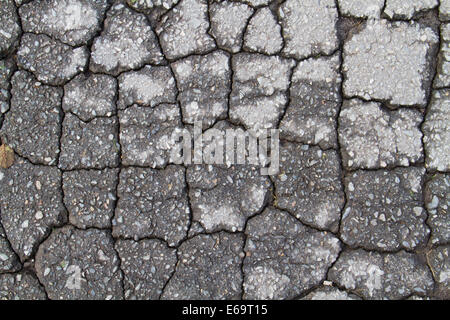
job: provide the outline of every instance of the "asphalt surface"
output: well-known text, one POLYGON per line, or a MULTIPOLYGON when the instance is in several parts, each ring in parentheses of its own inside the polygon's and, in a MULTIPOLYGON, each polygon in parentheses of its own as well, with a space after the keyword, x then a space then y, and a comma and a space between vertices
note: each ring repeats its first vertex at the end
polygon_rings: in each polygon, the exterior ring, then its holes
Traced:
POLYGON ((441 0, 119 0, 5 0, 0 2, 0 138, 16 153, 13 165, 0 170, 0 299, 450 299, 450 0, 441 0), (170 133, 183 128, 190 132, 199 120, 205 133, 227 129, 280 129, 279 173, 263 176, 252 164, 176 164, 171 156, 170 133))

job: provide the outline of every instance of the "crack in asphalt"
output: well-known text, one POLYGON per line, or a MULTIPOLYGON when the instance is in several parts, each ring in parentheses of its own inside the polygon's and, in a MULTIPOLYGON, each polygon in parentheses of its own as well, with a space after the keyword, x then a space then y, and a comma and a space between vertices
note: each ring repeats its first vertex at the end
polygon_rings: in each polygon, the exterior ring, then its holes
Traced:
MULTIPOLYGON (((121 273, 121 285, 123 298, 125 295, 125 273, 122 267, 122 260, 116 248, 116 242, 125 238, 112 236, 113 221, 119 200, 118 190, 122 169, 132 167, 149 168, 145 166, 126 166, 122 164, 122 156, 123 147, 120 140, 120 121, 117 121, 116 131, 119 147, 119 165, 115 167, 106 167, 97 170, 117 168, 117 182, 114 187, 116 199, 114 205, 113 214, 110 219, 110 228, 91 228, 82 229, 72 225, 69 221, 69 211, 65 205, 62 174, 66 172, 77 171, 85 168, 65 170, 59 169, 59 165, 62 147, 63 123, 67 112, 74 115, 80 120, 87 123, 97 118, 103 118, 97 116, 89 121, 84 121, 77 115, 71 111, 64 111, 62 107, 65 91, 63 86, 82 72, 78 72, 72 77, 59 86, 45 84, 51 87, 62 88, 63 92, 58 110, 61 116, 59 123, 60 128, 58 160, 56 164, 52 165, 34 162, 16 151, 16 156, 25 159, 34 165, 57 167, 61 177, 61 183, 60 187, 62 203, 66 216, 66 222, 56 226, 49 226, 49 230, 38 244, 34 247, 30 258, 21 262, 21 268, 16 273, 26 270, 32 272, 38 280, 48 299, 48 294, 45 287, 40 281, 33 266, 35 255, 38 249, 49 237, 56 230, 69 226, 82 230, 90 229, 107 230, 113 242, 114 249, 119 261, 119 269, 121 273)), ((339 108, 335 120, 335 128, 339 133, 340 125, 339 120, 343 104, 346 99, 358 98, 366 102, 378 102, 385 106, 389 106, 385 101, 373 99, 367 100, 361 97, 349 97, 345 95, 343 88, 345 78, 343 48, 346 39, 339 39, 339 47, 330 54, 313 54, 301 59, 284 55, 283 52, 286 45, 286 37, 278 9, 285 1, 271 1, 268 6, 250 6, 254 11, 248 18, 241 37, 242 44, 241 49, 238 53, 253 51, 243 49, 245 36, 250 22, 260 8, 269 6, 281 28, 282 46, 279 52, 275 54, 268 54, 259 52, 259 54, 270 57, 275 56, 293 59, 296 64, 289 70, 289 85, 286 91, 287 101, 277 122, 278 129, 291 103, 291 91, 294 71, 300 62, 313 58, 329 57, 339 53, 339 73, 341 80, 339 91, 339 108)), ((193 209, 190 196, 190 188, 187 178, 187 171, 189 167, 183 164, 185 189, 189 210, 188 228, 185 235, 176 246, 170 246, 166 240, 154 236, 140 238, 136 241, 147 239, 156 239, 163 242, 168 248, 175 248, 177 260, 168 279, 164 284, 159 297, 161 300, 167 286, 176 273, 181 262, 179 247, 185 242, 200 235, 210 235, 221 232, 233 234, 243 234, 244 238, 242 246, 243 257, 240 264, 240 271, 242 276, 241 291, 241 300, 245 295, 245 283, 246 275, 244 269, 247 253, 245 249, 248 238, 246 231, 249 220, 259 215, 268 208, 273 207, 287 212, 295 218, 294 214, 285 209, 278 208, 276 202, 276 185, 272 176, 269 177, 271 182, 271 198, 267 199, 259 212, 245 219, 243 231, 233 232, 222 230, 214 232, 202 232, 190 235, 194 221, 193 214, 193 209)), ((217 120, 205 130, 224 120, 239 127, 244 127, 230 120, 230 106, 231 95, 234 84, 234 72, 232 62, 233 57, 237 54, 218 45, 217 41, 211 34, 210 2, 208 1, 207 19, 208 23, 207 34, 214 40, 215 48, 202 53, 192 53, 179 58, 171 59, 166 57, 158 34, 154 32, 159 48, 166 62, 158 65, 168 66, 176 85, 176 103, 180 110, 182 124, 186 127, 190 125, 184 122, 183 109, 179 100, 180 88, 172 66, 173 63, 194 56, 205 56, 213 52, 222 51, 228 55, 230 74, 231 79, 227 99, 227 118, 217 120)), ((340 141, 337 137, 337 148, 321 149, 337 151, 339 161, 341 186, 344 196, 344 203, 340 211, 337 232, 332 232, 339 240, 340 250, 336 258, 327 269, 325 275, 320 283, 300 293, 295 299, 301 299, 321 286, 323 281, 328 279, 329 273, 344 251, 361 248, 347 246, 341 237, 341 227, 343 215, 348 199, 344 178, 354 170, 347 170, 343 164, 340 141)), ((434 62, 431 67, 433 72, 427 94, 427 102, 423 112, 423 118, 420 128, 422 135, 422 146, 424 157, 423 161, 409 165, 423 168, 427 154, 423 139, 425 135, 423 131, 423 125, 429 111, 432 96, 433 84, 437 74, 437 56, 444 42, 439 28, 437 28, 439 39, 438 48, 430 58, 434 62)), ((90 75, 89 66, 91 62, 92 46, 95 38, 104 32, 107 15, 114 2, 110 2, 100 22, 101 29, 84 44, 70 47, 74 48, 86 46, 89 53, 84 72, 90 75)), ((16 8, 17 14, 21 32, 19 36, 19 40, 15 47, 5 59, 12 58, 15 62, 15 67, 11 76, 18 70, 22 69, 18 67, 16 54, 24 34, 18 6, 16 8)), ((432 12, 435 16, 438 11, 439 5, 435 8, 418 14, 410 20, 392 19, 385 17, 386 0, 381 11, 385 19, 391 21, 419 21, 432 12)), ((424 199, 425 187, 431 176, 437 171, 426 168, 426 177, 423 181, 422 190, 422 204, 424 199)), ((433 231, 428 221, 429 213, 426 209, 427 218, 425 222, 430 231, 427 241, 427 250, 437 247, 429 242, 433 231)), ((7 114, 11 109, 11 84, 9 90, 9 110, 3 114, 3 120, 0 124, 0 131, 5 123, 7 114)), ((337 25, 346 17, 341 13, 339 2, 334 0, 338 13, 337 25)), ((346 289, 333 282, 333 286, 348 293, 359 295, 357 291, 346 289)), ((328 230, 317 228, 296 218, 302 224, 311 229, 322 232, 328 230)), ((117 80, 122 73, 133 71, 137 71, 152 63, 148 63, 141 67, 124 71, 113 77, 117 80)), ((165 12, 159 19, 160 21, 179 5, 180 1, 165 12)), ((368 252, 377 252, 384 255, 387 251, 363 249, 368 252)), ((115 94, 114 104, 117 105, 119 90, 118 85, 115 94)), ((118 119, 117 107, 115 114, 105 117, 118 119)), ((428 260, 426 264, 432 273, 435 285, 434 274, 428 260)), ((6 236, 7 242, 17 257, 19 256, 12 248, 10 241, 6 236)), ((385 170, 392 170, 400 166, 388 166, 385 170)), ((127 8, 135 12, 140 12, 132 8, 126 1, 127 8)), ((147 14, 146 16, 148 25, 152 24, 147 14)), ((405 249, 399 249, 388 253, 396 253, 405 249)), ((374 171, 382 169, 364 169, 368 171, 374 171)), ((151 168, 158 171, 164 168, 151 168)), ((410 252, 420 253, 416 249, 410 252)))

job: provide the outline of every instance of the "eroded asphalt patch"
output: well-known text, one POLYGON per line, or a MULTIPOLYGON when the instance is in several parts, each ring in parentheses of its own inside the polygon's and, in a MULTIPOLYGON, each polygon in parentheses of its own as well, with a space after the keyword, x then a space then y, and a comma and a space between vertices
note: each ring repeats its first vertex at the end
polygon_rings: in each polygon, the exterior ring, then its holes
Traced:
POLYGON ((450 1, 350 0, 237 0, 233 1, 197 0, 47 0, 5 0, 0 3, 0 138, 16 152, 13 166, 0 170, 0 299, 17 299, 417 299, 450 298, 450 220, 448 212, 450 187, 450 1), (280 169, 277 175, 264 176, 252 165, 173 164, 166 135, 176 128, 191 128, 200 119, 204 130, 231 128, 280 128, 280 169))

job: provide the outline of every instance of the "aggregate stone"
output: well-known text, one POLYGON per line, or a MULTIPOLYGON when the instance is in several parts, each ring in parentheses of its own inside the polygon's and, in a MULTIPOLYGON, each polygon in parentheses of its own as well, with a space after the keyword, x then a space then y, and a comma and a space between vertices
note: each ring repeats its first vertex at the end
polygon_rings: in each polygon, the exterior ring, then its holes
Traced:
POLYGON ((338 41, 336 27, 336 23, 338 19, 338 15, 335 0, 321 0, 323 1, 311 0, 298 1, 296 0, 286 0, 279 8, 279 14, 286 44, 282 52, 286 55, 301 59, 312 55, 321 54, 330 54, 338 48, 338 41))
POLYGON ((119 163, 119 153, 120 147, 118 143, 117 130, 118 121, 116 117, 106 118, 96 118, 89 122, 84 122, 74 115, 69 113, 64 117, 61 144, 61 153, 59 161, 59 167, 64 170, 81 169, 102 169, 106 167, 117 167, 119 163))
POLYGON ((210 4, 210 12, 211 28, 210 33, 215 39, 219 47, 226 49, 234 53, 236 53, 241 50, 244 31, 248 20, 254 11, 252 8, 245 4, 234 2, 225 1, 221 2, 215 2, 210 4))
POLYGON ((440 25, 441 35, 441 46, 437 64, 437 73, 436 77, 434 81, 434 88, 450 87, 450 23, 440 25))
POLYGON ((120 262, 114 247, 114 243, 108 231, 95 229, 79 230, 69 225, 60 229, 54 230, 50 236, 41 244, 37 253, 35 265, 38 278, 45 288, 50 299, 55 300, 99 300, 122 299, 122 273, 119 268, 120 262))
POLYGON ((21 268, 20 262, 17 256, 12 249, 6 236, 6 234, 1 224, 0 225, 0 274, 6 272, 14 272, 20 270, 21 268))
POLYGON ((6 234, 13 249, 19 256, 22 262, 31 257, 38 244, 46 237, 53 227, 63 224, 66 220, 66 214, 61 193, 61 172, 55 167, 36 165, 31 164, 26 160, 16 157, 15 163, 9 169, 0 169, 1 182, 0 189, 1 220, 6 234))
POLYGON ((79 117, 82 121, 89 121, 98 116, 107 116, 108 117, 116 113, 116 109, 115 100, 117 88, 117 83, 116 79, 108 75, 96 74, 92 74, 88 76, 84 74, 80 74, 64 86, 64 96, 62 106, 64 111, 66 112, 70 111, 79 117))
POLYGON ((21 39, 21 44, 17 53, 17 64, 24 69, 33 73, 39 81, 52 85, 62 85, 79 73, 86 69, 89 53, 86 47, 80 47, 74 48, 59 41, 53 39, 46 35, 42 34, 37 35, 29 33, 25 33, 21 39))
POLYGON ((347 97, 360 97, 367 100, 383 100, 393 105, 414 106, 425 106, 426 102, 427 88, 431 79, 432 72, 430 66, 431 62, 429 58, 438 43, 438 36, 429 28, 425 28, 416 23, 399 22, 391 23, 384 20, 369 20, 363 30, 353 36, 344 44, 344 60, 343 69, 345 76, 343 91, 347 97))
POLYGON ((380 103, 372 102, 364 102, 358 99, 344 100, 339 119, 339 138, 344 165, 349 169, 368 168, 384 168, 388 166, 408 166, 423 160, 422 133, 420 129, 423 117, 419 111, 405 108, 392 111, 382 108, 380 103))
POLYGON ((10 107, 9 101, 11 96, 9 91, 11 87, 10 84, 10 80, 12 76, 15 69, 15 65, 12 59, 7 59, 3 60, 0 60, 0 115, 2 115, 8 111, 10 107))
POLYGON ((287 213, 283 211, 268 208, 262 214, 250 219, 245 232, 247 236, 245 247, 246 256, 244 262, 244 299, 291 299, 321 283, 326 276, 327 270, 336 259, 340 250, 339 240, 330 233, 316 231, 305 226, 287 213))
POLYGON ((431 238, 430 240, 432 244, 444 244, 450 242, 450 217, 449 213, 450 201, 450 178, 448 175, 440 174, 436 174, 432 176, 431 180, 426 183, 425 190, 425 203, 428 213, 428 225, 431 229, 431 238))
POLYGON ((4 0, 0 6, 0 142, 16 151, 13 166, 0 170, 0 299, 449 299, 449 84, 447 61, 450 0, 4 0), (255 136, 266 129, 280 128, 280 170, 266 177, 260 167, 268 166, 268 155, 254 155, 255 136), (174 138, 183 128, 194 136, 194 147, 203 135, 203 159, 178 165, 174 138), (219 135, 229 129, 246 133, 245 163, 240 154, 232 162, 219 135), (202 120, 202 132, 192 125, 202 120))
POLYGON ((353 294, 350 294, 343 290, 341 290, 335 287, 329 286, 322 286, 317 289, 316 289, 303 298, 302 300, 335 300, 360 300, 362 299, 353 294))
POLYGON ((161 64, 164 60, 156 36, 144 15, 136 12, 128 8, 122 3, 117 3, 107 12, 107 17, 104 23, 105 26, 100 36, 95 38, 91 51, 90 70, 94 72, 101 72, 111 74, 116 76, 122 72, 140 68, 146 64, 161 64))
POLYGON ((172 64, 178 87, 180 91, 178 98, 181 105, 184 123, 193 124, 197 121, 202 121, 202 126, 205 128, 209 127, 219 119, 223 119, 227 116, 228 106, 228 96, 230 92, 231 73, 229 65, 229 59, 228 55, 220 51, 216 51, 210 54, 202 56, 192 56, 176 62, 172 64))
POLYGON ((59 152, 59 138, 61 130, 60 126, 62 114, 61 107, 61 98, 63 94, 62 89, 43 85, 39 82, 29 73, 25 71, 18 71, 13 76, 11 82, 12 86, 11 93, 11 108, 5 116, 5 120, 0 132, 0 134, 6 143, 18 153, 27 158, 34 163, 52 164, 56 164, 59 152))
POLYGON ((298 145, 290 143, 283 143, 280 147, 280 173, 273 178, 275 186, 275 204, 278 208, 286 210, 291 213, 302 222, 320 229, 324 229, 332 231, 337 231, 341 210, 344 205, 344 198, 343 187, 341 183, 341 174, 338 155, 335 150, 323 151, 317 147, 310 147, 307 145, 298 145))
POLYGON ((179 300, 228 300, 240 298, 241 294, 242 275, 241 268, 242 260, 244 256, 243 250, 244 238, 243 234, 232 234, 224 232, 208 235, 199 235, 182 243, 178 250, 178 256, 179 260, 174 274, 168 283, 162 296, 162 299, 179 300))
POLYGON ((101 29, 101 22, 108 5, 109 0, 96 0, 92 1, 84 0, 51 0, 45 1, 31 2, 20 7, 19 11, 24 32, 39 33, 43 33, 55 38, 63 42, 73 46, 84 44, 92 38, 101 29))
POLYGON ((340 11, 343 15, 356 17, 361 18, 379 18, 385 2, 385 0, 338 0, 339 6, 340 11))
POLYGON ((148 65, 140 70, 127 72, 120 75, 118 79, 119 83, 119 91, 118 108, 123 109, 135 103, 141 105, 153 107, 162 103, 175 103, 177 90, 175 80, 173 77, 169 67, 161 66, 150 66, 148 65))
POLYGON ((243 230, 247 218, 260 212, 268 200, 271 184, 268 177, 260 175, 260 170, 254 167, 242 165, 230 166, 231 167, 212 165, 196 165, 188 168, 187 173, 187 182, 189 186, 189 195, 192 208, 194 221, 200 222, 204 229, 208 232, 212 232, 220 230, 226 230, 234 232, 243 230))
POLYGON ((234 72, 232 90, 230 98, 230 107, 229 114, 232 121, 242 124, 248 129, 256 130, 260 129, 275 128, 281 116, 288 101, 287 96, 287 91, 289 87, 291 71, 295 64, 293 60, 281 58, 277 56, 270 57, 260 54, 241 53, 233 56, 232 61, 232 67, 234 72))
POLYGON ((195 53, 204 53, 215 48, 215 44, 214 40, 207 32, 210 26, 208 19, 208 7, 207 0, 185 0, 180 2, 169 12, 163 16, 156 30, 160 40, 161 46, 167 59, 175 59, 195 53))
POLYGON ((419 257, 414 254, 403 251, 391 254, 381 254, 377 252, 368 252, 360 249, 354 250, 344 251, 330 270, 328 278, 342 287, 361 296, 365 299, 374 299, 378 300, 383 299, 396 300, 408 297, 413 294, 423 295, 430 294, 433 288, 433 279, 428 267, 419 257))
POLYGON ((5 0, 0 7, 0 57, 8 54, 13 47, 18 43, 19 37, 21 33, 18 16, 16 12, 16 8, 12 0, 5 0))
POLYGON ((352 247, 360 247, 370 250, 393 251, 401 249, 411 250, 424 245, 430 231, 425 223, 427 216, 422 199, 422 188, 425 170, 417 167, 410 167, 406 168, 397 168, 392 170, 358 171, 352 173, 345 177, 347 200, 341 222, 341 239, 348 245, 352 247))
POLYGON ((46 300, 47 298, 43 288, 39 283, 35 276, 28 272, 21 272, 16 274, 0 274, 0 300, 46 300))
POLYGON ((269 8, 265 7, 256 11, 256 14, 252 16, 249 22, 244 39, 244 48, 249 50, 267 54, 273 54, 277 53, 282 49, 283 43, 281 32, 281 28, 276 19, 269 8))
POLYGON ((70 223, 79 228, 85 229, 90 227, 103 228, 111 228, 110 222, 114 214, 114 210, 116 201, 115 190, 117 183, 118 169, 105 169, 103 170, 82 170, 63 172, 63 180, 64 202, 69 214, 69 219, 70 223))
POLYGON ((340 90, 342 80, 339 71, 339 57, 337 54, 328 58, 312 58, 300 62, 294 70, 290 92, 290 96, 289 105, 280 125, 281 137, 288 140, 302 143, 318 145, 324 149, 333 148, 337 148, 336 121, 341 99, 340 90))
POLYGON ((424 143, 426 158, 425 164, 428 169, 443 171, 450 171, 450 105, 450 89, 445 89, 443 90, 437 90, 432 93, 432 97, 424 123, 422 127, 424 134, 424 143))
POLYGON ((450 246, 449 245, 445 246, 441 246, 434 249, 427 253, 427 260, 436 282, 436 288, 435 295, 439 298, 447 300, 450 298, 450 246))
POLYGON ((185 177, 185 168, 171 165, 163 169, 137 168, 130 167, 121 170, 118 189, 118 201, 113 222, 113 236, 137 240, 147 237, 157 237, 165 240, 171 246, 175 246, 187 235, 190 213, 187 196, 185 177))
POLYGON ((159 168, 165 167, 171 160, 171 153, 175 144, 173 137, 173 133, 182 126, 179 106, 175 104, 160 104, 154 108, 144 107, 134 105, 122 111, 119 111, 120 133, 120 141, 122 148, 122 165, 132 165, 159 168))
POLYGON ((411 19, 418 13, 425 10, 431 10, 439 5, 439 1, 437 0, 386 0, 386 4, 384 12, 389 18, 411 19))
POLYGON ((153 240, 143 240, 139 241, 129 240, 118 240, 115 246, 121 260, 121 268, 124 273, 124 281, 125 299, 134 300, 155 300, 159 298, 165 285, 174 271, 177 260, 176 249, 170 248, 160 240, 151 239, 153 240))

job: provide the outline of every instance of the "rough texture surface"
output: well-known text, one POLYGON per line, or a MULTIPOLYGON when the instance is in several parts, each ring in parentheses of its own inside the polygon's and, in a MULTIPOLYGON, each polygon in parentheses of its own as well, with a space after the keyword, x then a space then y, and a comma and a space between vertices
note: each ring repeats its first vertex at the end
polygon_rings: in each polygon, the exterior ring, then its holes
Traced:
POLYGON ((7 169, 0 169, 0 175, 1 179, 0 189, 1 221, 13 249, 19 256, 22 261, 31 257, 39 244, 50 232, 52 227, 60 225, 66 221, 66 214, 60 189, 61 185, 61 173, 57 168, 53 167, 34 165, 23 159, 16 159, 15 165, 7 169))
POLYGON ((292 298, 317 285, 326 278, 326 271, 336 259, 340 250, 339 240, 330 233, 313 230, 306 227, 286 212, 268 208, 260 215, 250 219, 246 230, 247 238, 245 246, 246 257, 244 261, 244 299, 283 299, 292 298))
POLYGON ((4 56, 17 44, 21 30, 19 23, 18 16, 16 12, 16 8, 12 0, 6 0, 1 3, 0 9, 0 24, 2 27, 0 30, 0 56, 4 56))
POLYGON ((85 299, 90 300, 107 299, 121 299, 123 294, 121 286, 122 274, 119 268, 119 258, 114 248, 113 242, 109 232, 101 230, 91 229, 83 231, 67 226, 54 232, 41 245, 36 255, 36 271, 40 281, 45 287, 50 299, 60 300, 71 299, 85 299))
POLYGON ((204 56, 194 56, 178 61, 172 65, 180 92, 178 96, 178 100, 181 104, 184 123, 192 124, 196 121, 201 121, 204 127, 210 126, 218 120, 226 118, 228 109, 228 97, 230 89, 230 78, 229 59, 228 55, 222 52, 215 52, 204 56))
POLYGON ((113 167, 117 166, 119 161, 117 151, 121 149, 119 147, 116 127, 118 122, 115 117, 109 118, 96 118, 89 122, 84 122, 74 115, 69 113, 64 119, 63 124, 63 129, 61 141, 62 146, 59 167, 66 170, 77 169, 101 169, 107 167, 113 167))
POLYGON ((437 75, 434 82, 434 87, 439 88, 446 87, 450 87, 450 24, 442 24, 440 29, 441 37, 443 41, 441 45, 441 49, 439 54, 438 61, 437 75))
POLYGON ((270 57, 260 54, 249 54, 244 53, 233 56, 232 65, 234 71, 229 113, 231 120, 252 129, 269 128, 275 128, 281 116, 288 101, 287 94, 291 70, 295 63, 291 60, 285 59, 278 57, 270 57))
POLYGON ((341 13, 345 15, 361 18, 366 18, 364 17, 373 18, 379 17, 384 5, 385 0, 338 0, 339 5, 341 13))
POLYGON ((329 273, 329 279, 346 289, 367 299, 389 299, 393 300, 407 297, 413 294, 424 295, 429 294, 433 288, 433 282, 432 275, 428 267, 423 263, 419 257, 413 254, 403 251, 393 254, 382 254, 375 252, 369 252, 362 250, 357 250, 353 251, 346 251, 341 254, 337 262, 334 264, 329 273))
POLYGON ((433 300, 450 298, 449 254, 450 224, 448 213, 450 189, 449 42, 450 0, 6 0, 0 1, 0 299, 124 299, 135 300, 178 299, 276 299, 313 300, 384 299, 433 300))
POLYGON ((63 173, 63 182, 64 202, 69 214, 69 221, 74 225, 83 229, 91 227, 102 228, 107 228, 111 227, 110 221, 114 214, 115 205, 116 201, 115 190, 117 183, 118 169, 106 169, 102 170, 76 170, 63 173))
POLYGON ((450 171, 450 132, 449 128, 450 122, 450 89, 446 89, 444 90, 437 90, 433 92, 428 112, 425 118, 425 121, 422 127, 424 134, 424 139, 423 139, 426 152, 426 168, 442 171, 450 171))
POLYGON ((281 28, 276 19, 269 8, 265 7, 257 11, 252 17, 247 28, 244 38, 244 48, 253 51, 269 54, 274 54, 280 51, 283 45, 283 40, 281 34, 281 28))
POLYGON ((436 174, 432 176, 431 180, 427 182, 425 189, 425 203, 428 213, 428 218, 427 222, 431 229, 431 238, 430 240, 432 244, 445 244, 450 242, 450 217, 449 213, 450 209, 450 175, 436 174))
POLYGON ((118 189, 118 202, 113 222, 113 235, 137 240, 146 237, 154 236, 163 239, 173 246, 179 243, 187 233, 187 229, 190 211, 187 201, 185 174, 183 167, 169 166, 165 169, 159 170, 145 168, 130 168, 121 170, 118 189))
POLYGON ((242 277, 240 266, 242 262, 243 254, 242 250, 244 238, 242 234, 232 234, 221 232, 210 236, 206 235, 199 235, 183 243, 178 250, 178 263, 174 274, 171 278, 166 287, 162 297, 164 299, 191 299, 195 300, 216 299, 235 299, 241 297, 241 289, 242 277))
POLYGON ((338 164, 338 156, 334 150, 324 151, 317 147, 310 147, 307 145, 295 145, 291 143, 287 143, 280 149, 280 173, 274 177, 275 189, 275 205, 280 208, 288 211, 301 221, 316 228, 336 231, 338 226, 341 210, 344 204, 344 195, 340 177, 341 173, 338 164))
POLYGON ((423 245, 430 231, 424 222, 427 216, 422 200, 422 190, 424 169, 413 167, 408 168, 398 168, 391 171, 384 170, 370 171, 357 171, 345 177, 347 200, 341 223, 341 239, 350 246, 361 247, 370 250, 395 251, 402 248, 411 250, 418 246, 423 245))
POLYGON ((14 61, 11 59, 6 59, 4 60, 0 60, 0 118, 9 110, 10 106, 9 99, 10 101, 11 96, 9 91, 11 87, 10 80, 14 71, 15 67, 14 61))
POLYGON ((82 44, 90 40, 100 29, 100 23, 108 5, 108 0, 96 0, 92 1, 84 0, 64 0, 62 1, 54 0, 48 1, 41 1, 25 4, 19 9, 24 32, 41 33, 47 34, 61 41, 73 46, 82 44))
POLYGON ((206 165, 190 166, 187 172, 187 182, 189 186, 189 194, 193 212, 193 220, 200 222, 203 227, 206 231, 211 232, 223 229, 234 232, 243 230, 246 222, 247 218, 261 211, 266 203, 268 198, 269 188, 271 186, 270 181, 267 177, 261 176, 256 168, 248 166, 231 166, 230 168, 206 165))
POLYGON ((34 163, 52 164, 56 164, 60 150, 59 143, 59 136, 61 133, 60 123, 62 118, 61 111, 61 98, 63 94, 63 89, 43 85, 37 81, 30 73, 23 71, 19 71, 14 74, 11 81, 12 85, 11 94, 11 110, 6 114, 4 124, 0 132, 2 138, 19 154, 25 157, 34 163))
POLYGON ((447 246, 442 246, 432 250, 431 252, 427 253, 427 260, 434 277, 437 286, 436 290, 436 294, 439 298, 447 300, 450 298, 450 248, 447 244, 447 246))
POLYGON ((132 240, 119 240, 116 244, 116 249, 121 260, 121 268, 124 272, 124 289, 126 299, 135 300, 139 300, 158 299, 160 296, 165 285, 170 278, 175 268, 177 261, 176 249, 168 248, 161 240, 142 240, 137 242, 132 240))
POLYGON ((84 121, 88 121, 92 120, 96 117, 109 117, 116 113, 115 96, 117 89, 117 82, 115 78, 107 75, 95 75, 95 74, 88 76, 81 74, 65 85, 64 90, 64 95, 62 107, 65 112, 71 112, 84 121))
POLYGON ((330 58, 313 58, 300 62, 295 69, 291 80, 289 105, 285 114, 280 124, 281 136, 289 140, 307 144, 318 145, 324 149, 337 147, 336 124, 336 119, 341 98, 340 95, 341 77, 339 73, 339 57, 335 55, 330 58))
POLYGON ((247 20, 249 19, 253 12, 253 11, 248 5, 234 2, 223 1, 225 2, 215 2, 210 5, 211 34, 216 40, 219 47, 227 49, 233 52, 237 52, 241 49, 243 40, 242 39, 247 20))
POLYGON ((215 43, 213 39, 207 32, 210 26, 208 19, 208 15, 207 11, 208 7, 206 0, 185 0, 178 3, 176 7, 163 17, 162 20, 156 30, 160 39, 161 45, 165 55, 170 59, 178 58, 195 53, 204 53, 215 48, 215 43))
POLYGON ((335 25, 338 17, 338 13, 335 5, 335 1, 331 0, 320 1, 314 0, 296 1, 298 0, 286 0, 280 7, 278 13, 280 17, 286 44, 283 50, 284 54, 300 59, 312 55, 321 53, 326 54, 332 53, 338 46, 338 40, 335 25))
POLYGON ((142 107, 134 105, 123 111, 119 111, 120 133, 120 141, 122 148, 121 164, 128 165, 145 166, 155 168, 161 168, 166 166, 171 160, 171 151, 174 145, 174 141, 171 136, 175 130, 181 126, 181 118, 178 106, 171 104, 160 104, 154 108, 142 107))
POLYGON ((439 2, 438 0, 406 0, 408 1, 400 0, 386 0, 386 4, 384 12, 388 17, 393 18, 410 19, 416 14, 421 11, 429 10, 434 8, 434 7, 438 6, 439 2))
POLYGON ((2 226, 0 224, 0 273, 17 271, 21 269, 20 261, 15 253, 12 249, 5 232, 2 226))
POLYGON ((345 291, 339 289, 334 287, 327 286, 323 286, 319 288, 310 293, 301 300, 305 300, 341 300, 360 300, 362 299, 353 294, 350 294, 345 291))
POLYGON ((110 10, 104 23, 105 27, 99 37, 95 38, 91 51, 90 70, 97 72, 102 72, 114 75, 118 75, 121 72, 139 68, 148 63, 159 64, 164 60, 155 35, 145 16, 137 13, 127 8, 122 4, 119 3, 110 10))
POLYGON ((61 85, 71 79, 80 72, 86 69, 88 57, 88 51, 86 47, 81 47, 73 48, 49 37, 43 34, 36 35, 36 34, 27 33, 22 36, 21 45, 17 53, 17 60, 20 67, 33 73, 39 81, 52 85, 61 85))
POLYGON ((366 168, 384 168, 388 166, 408 166, 412 163, 416 163, 423 159, 422 134, 420 130, 420 125, 423 119, 421 113, 417 111, 408 109, 401 109, 394 111, 384 110, 379 103, 371 102, 367 103, 357 99, 345 101, 342 107, 339 120, 339 137, 344 165, 351 169, 366 168))
POLYGON ((22 272, 17 274, 0 274, 0 300, 46 300, 46 295, 44 290, 36 278, 31 274, 26 272, 22 272))
POLYGON ((137 71, 126 72, 119 76, 119 87, 118 108, 123 109, 135 103, 140 105, 153 107, 162 103, 174 103, 176 96, 176 86, 175 81, 169 68, 167 67, 154 67, 148 65, 137 71))
POLYGON ((346 96, 352 97, 357 96, 368 100, 373 99, 382 100, 394 105, 426 105, 426 91, 425 84, 430 78, 428 55, 431 49, 438 41, 437 35, 429 28, 423 28, 403 22, 390 23, 383 20, 375 20, 367 23, 363 30, 353 36, 344 46, 344 59, 343 70, 346 76, 344 83, 344 92, 346 96))
POLYGON ((450 1, 448 0, 440 0, 439 12, 439 16, 440 20, 445 21, 450 21, 450 1))

